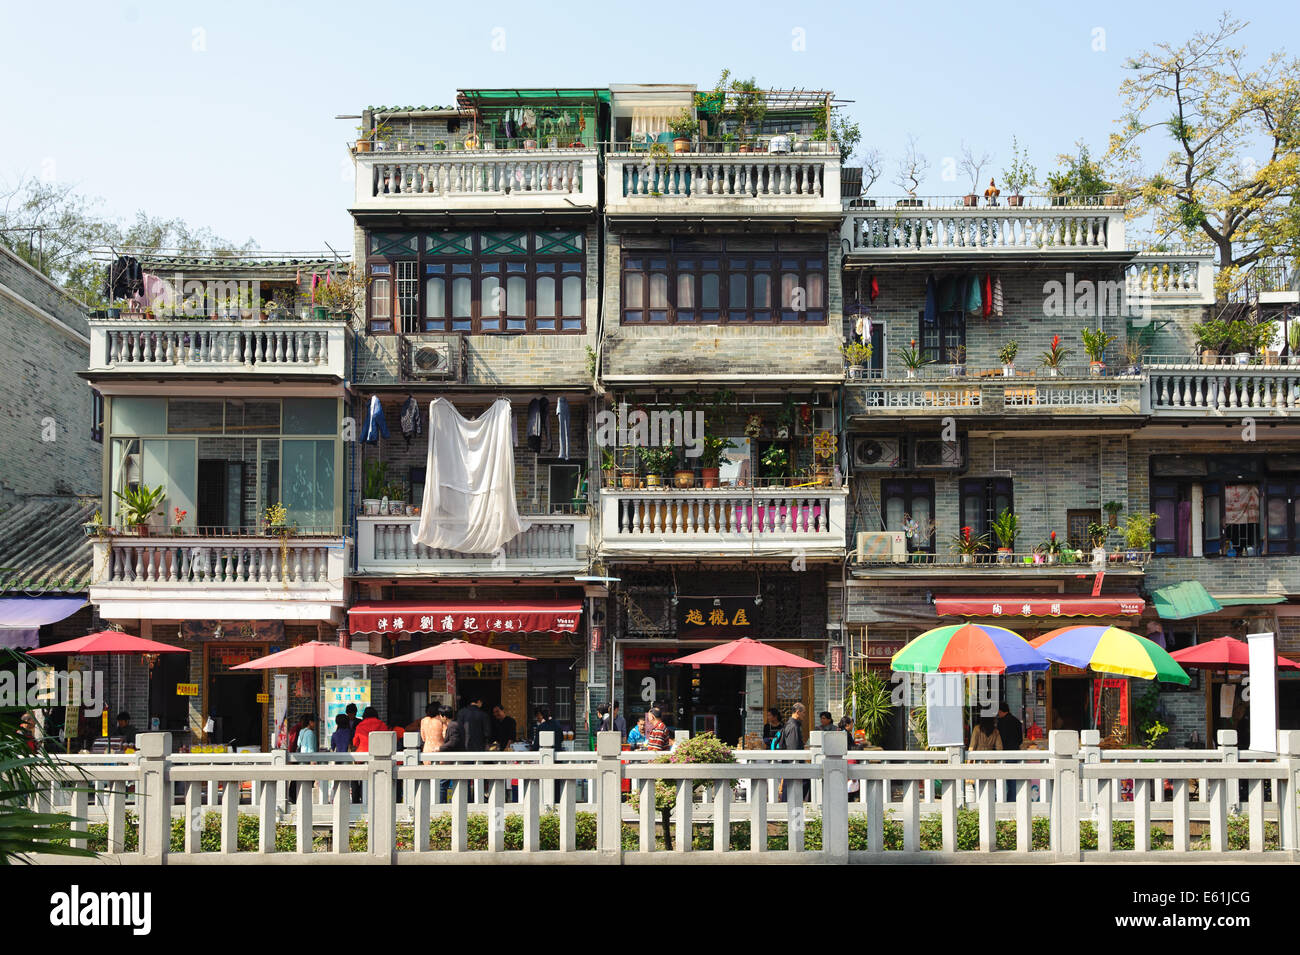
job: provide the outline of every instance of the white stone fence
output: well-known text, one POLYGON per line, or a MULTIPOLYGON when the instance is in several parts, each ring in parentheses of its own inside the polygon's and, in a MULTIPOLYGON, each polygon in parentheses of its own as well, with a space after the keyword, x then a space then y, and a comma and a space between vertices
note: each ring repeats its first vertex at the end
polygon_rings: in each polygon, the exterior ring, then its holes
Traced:
POLYGON ((369 754, 171 754, 169 734, 141 734, 136 755, 59 757, 67 773, 38 797, 36 806, 106 826, 107 850, 99 859, 119 863, 227 863, 616 862, 816 862, 1019 861, 1296 861, 1300 856, 1300 810, 1297 805, 1300 730, 1279 733, 1278 755, 1237 750, 1235 732, 1221 733, 1217 750, 1101 750, 1096 731, 1051 733, 1046 749, 1003 752, 847 750, 844 733, 812 733, 807 751, 736 751, 736 764, 658 763, 654 753, 621 751, 617 734, 601 733, 594 753, 557 752, 545 745, 540 752, 422 754, 414 745, 398 751, 393 733, 371 734, 369 754), (657 781, 676 794, 665 834, 654 796, 657 781), (237 844, 240 814, 257 819, 255 848, 237 844), (214 814, 219 821, 217 848, 200 844, 214 814), (293 849, 277 850, 277 826, 292 832, 293 849), (1117 849, 1113 836, 1131 826, 1131 848, 1117 849), (979 828, 960 848, 959 824, 979 828), (172 850, 173 830, 182 829, 181 851, 172 850), (1045 841, 1033 835, 1043 819, 1050 837, 1045 841), (440 829, 441 845, 434 849, 432 829, 440 829))

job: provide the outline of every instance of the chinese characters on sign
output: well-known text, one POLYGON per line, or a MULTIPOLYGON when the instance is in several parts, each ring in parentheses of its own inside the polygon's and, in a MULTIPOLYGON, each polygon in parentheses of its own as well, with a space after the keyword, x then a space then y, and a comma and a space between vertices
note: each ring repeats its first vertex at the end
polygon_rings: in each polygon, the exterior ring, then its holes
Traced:
POLYGON ((681 597, 677 607, 677 630, 680 637, 688 639, 693 638, 718 637, 733 639, 752 635, 756 608, 752 597, 693 598, 681 597))

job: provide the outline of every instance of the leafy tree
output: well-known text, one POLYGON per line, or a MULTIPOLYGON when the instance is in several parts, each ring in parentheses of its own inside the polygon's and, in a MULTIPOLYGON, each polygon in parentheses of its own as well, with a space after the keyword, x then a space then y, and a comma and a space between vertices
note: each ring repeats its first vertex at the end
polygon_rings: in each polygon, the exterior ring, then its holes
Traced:
POLYGON ((1212 30, 1198 32, 1177 48, 1164 42, 1132 58, 1126 65, 1133 73, 1120 87, 1125 113, 1122 132, 1111 136, 1110 155, 1125 164, 1127 178, 1142 201, 1140 212, 1151 213, 1157 231, 1184 241, 1209 241, 1217 251, 1219 270, 1215 289, 1222 297, 1240 282, 1241 271, 1261 259, 1300 247, 1300 153, 1300 61, 1273 52, 1258 68, 1252 68, 1237 37, 1247 24, 1224 14, 1212 30), (1141 147, 1149 140, 1173 146, 1153 173, 1141 171, 1141 147))

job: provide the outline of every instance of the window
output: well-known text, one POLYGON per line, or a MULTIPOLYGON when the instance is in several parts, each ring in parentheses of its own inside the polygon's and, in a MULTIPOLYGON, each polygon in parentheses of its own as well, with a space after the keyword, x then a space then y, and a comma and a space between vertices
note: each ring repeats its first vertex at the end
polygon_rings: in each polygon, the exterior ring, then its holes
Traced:
POLYGON ((585 234, 579 230, 520 231, 512 232, 480 230, 401 236, 383 233, 371 234, 369 315, 368 326, 372 334, 429 332, 482 333, 581 333, 585 326, 585 234))
POLYGON ((548 503, 552 513, 570 512, 580 489, 581 469, 579 465, 549 465, 549 484, 548 503))
POLYGON ((676 239, 652 250, 638 248, 635 240, 625 243, 622 267, 622 321, 626 324, 769 323, 819 323, 827 321, 826 255, 810 243, 791 241, 791 245, 807 245, 807 249, 778 250, 772 240, 718 240, 676 239))
POLYGON ((102 395, 99 391, 92 389, 91 434, 91 441, 102 444, 104 439, 105 402, 102 395))
POLYGON ((963 527, 970 526, 972 537, 989 535, 989 549, 997 548, 998 543, 993 537, 990 528, 993 521, 1004 511, 1014 512, 1012 480, 1004 478, 989 479, 962 479, 959 485, 961 523, 963 527))
POLYGON ((935 485, 932 479, 882 481, 881 492, 886 528, 891 531, 910 531, 908 538, 908 549, 914 551, 934 552, 934 511, 935 485))
POLYGON ((1093 523, 1100 523, 1101 517, 1100 509, 1073 509, 1066 512, 1066 542, 1071 548, 1091 550, 1091 543, 1087 532, 1088 524, 1093 523))
POLYGON ((965 313, 958 311, 939 312, 935 323, 926 324, 923 311, 918 314, 918 344, 924 358, 937 363, 948 364, 958 362, 958 348, 964 349, 966 344, 965 313))
POLYGON ((1300 477, 1268 481, 1266 485, 1265 510, 1265 520, 1269 554, 1300 554, 1300 477))

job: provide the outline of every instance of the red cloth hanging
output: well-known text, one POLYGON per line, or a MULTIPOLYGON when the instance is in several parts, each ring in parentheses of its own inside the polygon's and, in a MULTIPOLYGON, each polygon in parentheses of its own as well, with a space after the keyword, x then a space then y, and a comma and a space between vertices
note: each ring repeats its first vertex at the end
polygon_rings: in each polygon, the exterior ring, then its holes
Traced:
POLYGON ((982 311, 983 317, 988 318, 992 313, 993 308, 992 285, 991 274, 987 273, 984 278, 982 311))
POLYGON ((870 300, 874 302, 879 294, 879 284, 877 279, 873 274, 870 279, 869 290, 870 300))

